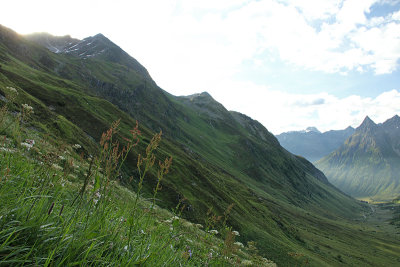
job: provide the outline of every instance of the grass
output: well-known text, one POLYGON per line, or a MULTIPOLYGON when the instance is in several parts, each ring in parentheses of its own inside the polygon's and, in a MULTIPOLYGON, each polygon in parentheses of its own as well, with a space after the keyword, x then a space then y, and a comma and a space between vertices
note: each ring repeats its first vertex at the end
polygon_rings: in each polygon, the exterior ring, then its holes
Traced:
MULTIPOLYGON (((172 162, 172 157, 158 164, 158 181, 151 199, 146 200, 141 197, 141 189, 146 177, 156 160, 154 153, 161 141, 161 133, 155 135, 148 145, 144 155, 138 158, 139 184, 136 194, 119 184, 117 177, 129 151, 135 148, 139 141, 140 133, 137 126, 132 130, 126 146, 122 147, 113 137, 119 130, 117 121, 102 135, 100 155, 87 159, 81 157, 75 152, 80 149, 80 145, 67 145, 61 149, 38 136, 34 145, 27 150, 15 144, 13 139, 3 136, 0 157, 0 203, 0 265, 28 265, 51 266, 98 265, 127 266, 131 265, 158 266, 219 266, 237 264, 256 264, 260 266, 275 265, 255 253, 255 247, 251 244, 246 249, 237 244, 230 228, 226 226, 226 217, 222 228, 215 234, 206 232, 216 225, 218 219, 210 212, 210 223, 204 231, 184 219, 179 218, 180 210, 179 206, 172 212, 160 209, 155 203, 162 179, 168 172, 172 162)), ((19 121, 17 117, 13 126, 19 121)))
MULTIPOLYGON (((27 103, 33 107, 34 111, 29 120, 21 125, 21 142, 31 138, 37 141, 38 155, 63 155, 64 149, 78 142, 82 147, 77 151, 69 150, 74 159, 71 165, 70 158, 54 163, 63 169, 54 171, 65 176, 65 192, 70 192, 68 205, 75 207, 79 200, 73 201, 82 189, 90 164, 87 159, 89 155, 102 155, 98 144, 111 122, 121 119, 118 133, 113 137, 113 141, 119 141, 120 147, 128 145, 125 139, 131 136, 130 130, 138 119, 141 123, 141 142, 128 154, 117 178, 110 179, 110 204, 109 209, 110 217, 116 211, 124 210, 126 219, 135 209, 135 200, 138 194, 137 209, 145 219, 154 204, 153 217, 138 221, 151 228, 159 225, 156 219, 166 225, 166 237, 174 214, 159 217, 157 205, 168 210, 182 211, 181 216, 192 222, 211 227, 210 218, 222 216, 229 206, 235 203, 225 223, 241 233, 235 240, 244 243, 256 241, 245 248, 249 256, 241 256, 240 252, 233 252, 241 259, 256 262, 256 258, 251 256, 257 249, 259 254, 283 266, 322 265, 341 266, 344 262, 349 265, 389 265, 396 261, 392 256, 399 244, 398 240, 362 228, 357 225, 367 206, 344 195, 325 182, 313 166, 283 150, 273 136, 260 124, 243 115, 230 113, 221 105, 206 96, 199 102, 185 102, 160 90, 154 82, 121 64, 97 58, 83 60, 66 55, 49 53, 44 47, 33 46, 22 38, 7 47, 4 43, 0 43, 0 56, 2 67, 0 71, 0 90, 3 94, 7 86, 16 87, 20 93, 12 108, 13 113, 18 113, 22 103, 27 103), (158 183, 157 168, 151 168, 142 183, 137 165, 138 154, 146 156, 146 148, 151 142, 153 133, 163 131, 163 138, 154 154, 157 158, 164 159, 173 156, 173 162, 166 177, 158 183), (390 246, 391 253, 380 248, 373 240, 381 240, 390 246), (30 52, 22 53, 15 50, 22 42, 30 52), (37 59, 47 55, 49 64, 41 64, 37 59), (162 190, 158 191, 154 202, 154 189, 160 186, 162 190), (52 144, 41 149, 39 144, 52 144), (212 213, 206 214, 211 207, 212 213), (119 196, 127 200, 126 204, 119 196), (75 170, 74 165, 81 166, 75 170)), ((193 227, 184 227, 185 221, 180 218, 176 228, 196 245, 182 244, 181 250, 174 252, 179 260, 189 252, 185 246, 190 246, 192 254, 202 258, 187 264, 204 265, 213 246, 221 248, 218 252, 220 256, 225 252, 223 247, 232 247, 228 232, 220 219, 216 224, 219 240, 193 227)), ((82 205, 88 205, 96 193, 93 189, 95 184, 90 183, 85 187, 82 205)), ((22 152, 10 129, 4 134, 10 139, 11 150, 22 152)), ((122 227, 120 231, 135 240, 141 236, 133 229, 122 227)), ((52 202, 47 204, 44 214, 50 209, 52 202)), ((123 248, 127 245, 126 240, 119 246, 123 248)), ((37 153, 32 148, 28 153, 37 153)), ((105 223, 113 221, 105 218, 105 223)), ((99 232, 103 237, 107 233, 99 232)))

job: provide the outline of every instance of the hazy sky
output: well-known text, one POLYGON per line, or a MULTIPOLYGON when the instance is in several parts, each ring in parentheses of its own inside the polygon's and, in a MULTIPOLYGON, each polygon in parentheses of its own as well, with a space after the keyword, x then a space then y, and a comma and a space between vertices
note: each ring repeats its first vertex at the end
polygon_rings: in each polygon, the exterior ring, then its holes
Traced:
POLYGON ((255 1, 233 0, 145 0, 67 1, 14 0, 1 2, 0 24, 11 28, 19 33, 46 32, 56 35, 69 35, 80 39, 102 33, 143 64, 160 87, 175 95, 185 95, 206 91, 227 108, 244 113, 260 122, 276 135, 283 131, 304 129, 308 126, 315 126, 322 131, 357 126, 367 114, 376 122, 382 122, 400 112, 400 0, 263 0, 255 1))

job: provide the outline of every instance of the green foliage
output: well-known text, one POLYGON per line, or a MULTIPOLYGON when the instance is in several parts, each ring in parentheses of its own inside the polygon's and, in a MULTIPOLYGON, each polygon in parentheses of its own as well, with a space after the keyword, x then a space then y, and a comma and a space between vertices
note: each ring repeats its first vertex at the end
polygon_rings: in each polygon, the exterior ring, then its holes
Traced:
MULTIPOLYGON (((392 251, 397 252, 398 244, 392 239, 368 232, 360 232, 354 221, 362 217, 368 207, 344 195, 329 184, 321 173, 305 160, 291 155, 281 148, 277 140, 259 123, 241 114, 227 111, 223 106, 204 93, 190 99, 172 96, 160 89, 150 77, 134 66, 137 62, 130 57, 120 61, 118 54, 83 59, 75 55, 55 54, 18 36, 0 41, 0 89, 10 86, 17 88, 21 92, 15 106, 25 103, 33 107, 34 111, 27 126, 31 131, 22 130, 22 139, 40 136, 45 142, 53 144, 52 148, 33 150, 29 152, 41 155, 60 155, 61 148, 77 144, 82 146, 76 153, 81 154, 72 161, 68 157, 57 164, 74 189, 68 201, 69 205, 80 203, 94 204, 86 195, 94 187, 98 188, 107 183, 99 177, 93 184, 85 182, 90 165, 90 155, 99 155, 101 149, 95 144, 102 140, 101 133, 106 131, 111 122, 121 119, 119 130, 112 139, 122 147, 128 144, 127 137, 131 135, 130 128, 137 120, 141 122, 141 142, 126 155, 124 166, 109 170, 108 174, 115 174, 119 170, 118 181, 132 191, 141 193, 136 195, 117 186, 108 186, 112 201, 107 211, 111 216, 118 217, 114 212, 124 210, 124 219, 134 213, 144 219, 128 221, 118 232, 125 233, 128 239, 118 247, 123 249, 129 239, 131 244, 140 244, 140 235, 135 227, 139 225, 152 227, 161 224, 148 217, 152 206, 160 206, 169 210, 178 206, 182 216, 195 223, 203 223, 210 219, 206 214, 211 207, 215 217, 222 216, 230 205, 234 205, 225 223, 233 228, 226 229, 220 221, 216 224, 217 236, 195 231, 190 238, 196 246, 185 243, 179 234, 179 240, 173 240, 174 256, 177 260, 190 255, 187 245, 199 261, 191 265, 203 265, 226 252, 238 253, 240 259, 246 259, 256 263, 255 258, 246 258, 231 243, 254 241, 250 247, 255 251, 255 243, 260 255, 258 259, 269 258, 284 266, 294 266, 304 264, 306 258, 311 266, 341 265, 336 256, 340 254, 347 263, 355 265, 393 263, 392 251), (137 170, 138 154, 146 155, 146 147, 151 143, 152 133, 162 131, 164 135, 155 154, 157 158, 175 157, 166 179, 160 179, 157 171, 152 168, 146 171, 146 179, 142 178, 145 171, 146 162, 137 170), (389 252, 381 249, 375 240, 393 245, 389 252), (73 166, 81 159, 87 162, 77 172, 73 166), (231 230, 239 231, 241 235, 232 240, 231 230), (20 44, 25 44, 26 52, 19 50, 20 44), (215 237, 222 238, 215 249, 215 237), (141 201, 142 197, 150 198, 150 202, 141 201), (363 246, 371 241, 371 247, 363 246), (304 257, 294 257, 290 255, 304 255, 304 257), (224 253, 223 243, 228 249, 224 253)), ((172 229, 193 232, 181 223, 182 219, 172 219, 172 229)), ((147 246, 143 245, 136 255, 138 260, 147 246)), ((161 236, 169 236, 169 222, 161 236)), ((107 165, 101 166, 93 163, 93 167, 107 170, 107 165)), ((97 247, 94 243, 88 254, 86 260, 97 247)), ((86 243, 85 251, 91 247, 91 243, 86 243)), ((101 231, 98 236, 106 236, 106 232, 101 231)), ((111 43, 111 51, 117 51, 111 43)), ((102 206, 109 202, 99 202, 102 206)), ((231 260, 238 259, 232 255, 231 260)))
MULTIPOLYGON (((118 130, 118 121, 102 136, 100 155, 85 161, 72 151, 81 149, 79 145, 65 147, 61 155, 51 155, 52 145, 40 139, 27 151, 17 150, 9 143, 4 142, 0 156, 0 230, 0 265, 57 265, 101 265, 126 266, 139 264, 147 266, 206 265, 230 265, 233 260, 251 262, 253 256, 243 252, 235 256, 223 250, 224 242, 196 228, 191 223, 174 216, 173 221, 165 219, 173 215, 159 209, 155 204, 155 199, 160 187, 160 182, 154 189, 153 199, 150 203, 140 197, 140 186, 135 194, 118 185, 116 179, 129 151, 137 146, 140 133, 137 126, 132 130, 126 146, 120 147, 119 142, 113 139, 118 130), (47 154, 39 157, 31 151, 35 148, 38 152, 45 150, 47 154)), ((137 165, 140 173, 140 185, 145 179, 146 173, 151 169, 156 159, 154 153, 161 139, 161 134, 157 134, 150 142, 143 157, 139 157, 137 165)), ((158 179, 159 183, 168 172, 172 162, 171 158, 159 163, 158 179)), ((262 258, 262 265, 273 264, 262 258)))

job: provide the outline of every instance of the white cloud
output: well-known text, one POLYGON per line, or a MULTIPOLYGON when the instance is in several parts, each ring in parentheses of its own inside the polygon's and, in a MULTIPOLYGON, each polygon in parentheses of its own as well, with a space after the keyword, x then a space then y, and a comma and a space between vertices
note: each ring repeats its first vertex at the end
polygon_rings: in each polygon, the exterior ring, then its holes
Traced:
POLYGON ((324 131, 335 129, 343 129, 349 126, 357 127, 367 115, 377 123, 380 123, 392 117, 396 114, 400 115, 400 90, 393 90, 382 93, 375 98, 352 95, 346 97, 340 98, 328 93, 310 94, 292 94, 283 92, 275 91, 268 87, 256 85, 252 83, 234 83, 227 81, 220 87, 229 88, 229 90, 216 92, 213 96, 217 101, 221 101, 229 109, 238 110, 243 113, 249 115, 263 124, 272 132, 276 134, 287 131, 296 130, 303 130, 310 126, 317 126, 319 130, 324 131))
POLYGON ((243 77, 240 83, 236 77, 245 61, 253 62, 256 69, 272 69, 282 61, 294 68, 346 74, 356 71, 363 73, 371 70, 377 75, 397 71, 400 57, 400 10, 381 17, 370 17, 373 5, 381 5, 386 0, 264 0, 260 1, 238 0, 210 0, 182 1, 168 0, 130 1, 116 0, 112 2, 101 0, 95 2, 71 0, 60 5, 53 1, 33 1, 13 0, 3 4, 2 23, 22 33, 45 31, 55 34, 70 34, 75 37, 81 38, 101 32, 141 62, 161 87, 176 95, 207 91, 228 108, 242 112, 260 121, 275 133, 288 130, 300 129, 314 125, 323 130, 348 127, 349 122, 355 127, 367 114, 378 121, 399 112, 399 91, 391 91, 374 98, 364 98, 357 96, 339 98, 330 93, 313 94, 291 94, 275 91, 268 86, 257 85, 243 77))
POLYGON ((260 1, 238 0, 205 0, 185 1, 171 0, 127 1, 117 0, 112 3, 102 0, 94 2, 72 0, 62 6, 52 1, 28 1, 16 0, 10 1, 5 6, 9 12, 4 12, 1 18, 11 23, 6 25, 24 33, 40 30, 64 34, 71 33, 80 38, 101 32, 109 37, 150 68, 152 75, 167 89, 185 92, 188 85, 176 85, 177 75, 188 77, 188 81, 195 79, 201 88, 207 86, 207 81, 212 81, 219 76, 234 75, 244 60, 259 60, 263 51, 274 51, 285 62, 303 68, 327 72, 345 73, 351 71, 371 69, 377 74, 389 73, 398 68, 400 40, 400 10, 382 17, 366 18, 373 5, 385 3, 381 0, 264 0, 260 1), (178 75, 164 74, 167 66, 175 71, 178 75), (197 79, 192 73, 201 72, 202 79, 197 79))

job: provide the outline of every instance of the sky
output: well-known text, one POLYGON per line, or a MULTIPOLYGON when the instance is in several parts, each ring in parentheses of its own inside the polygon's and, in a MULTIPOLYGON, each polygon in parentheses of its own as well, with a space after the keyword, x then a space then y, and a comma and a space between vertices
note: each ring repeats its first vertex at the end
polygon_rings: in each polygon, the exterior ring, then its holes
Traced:
POLYGON ((367 115, 378 124, 400 112, 400 0, 145 0, 71 0, 67 1, 49 0, 14 0, 2 2, 0 24, 21 33, 46 32, 56 35, 69 35, 80 39, 102 33, 146 67, 152 77, 161 88, 174 95, 188 95, 206 91, 229 110, 241 112, 259 121, 273 134, 315 126, 321 131, 345 128, 349 126, 357 127, 367 115))

